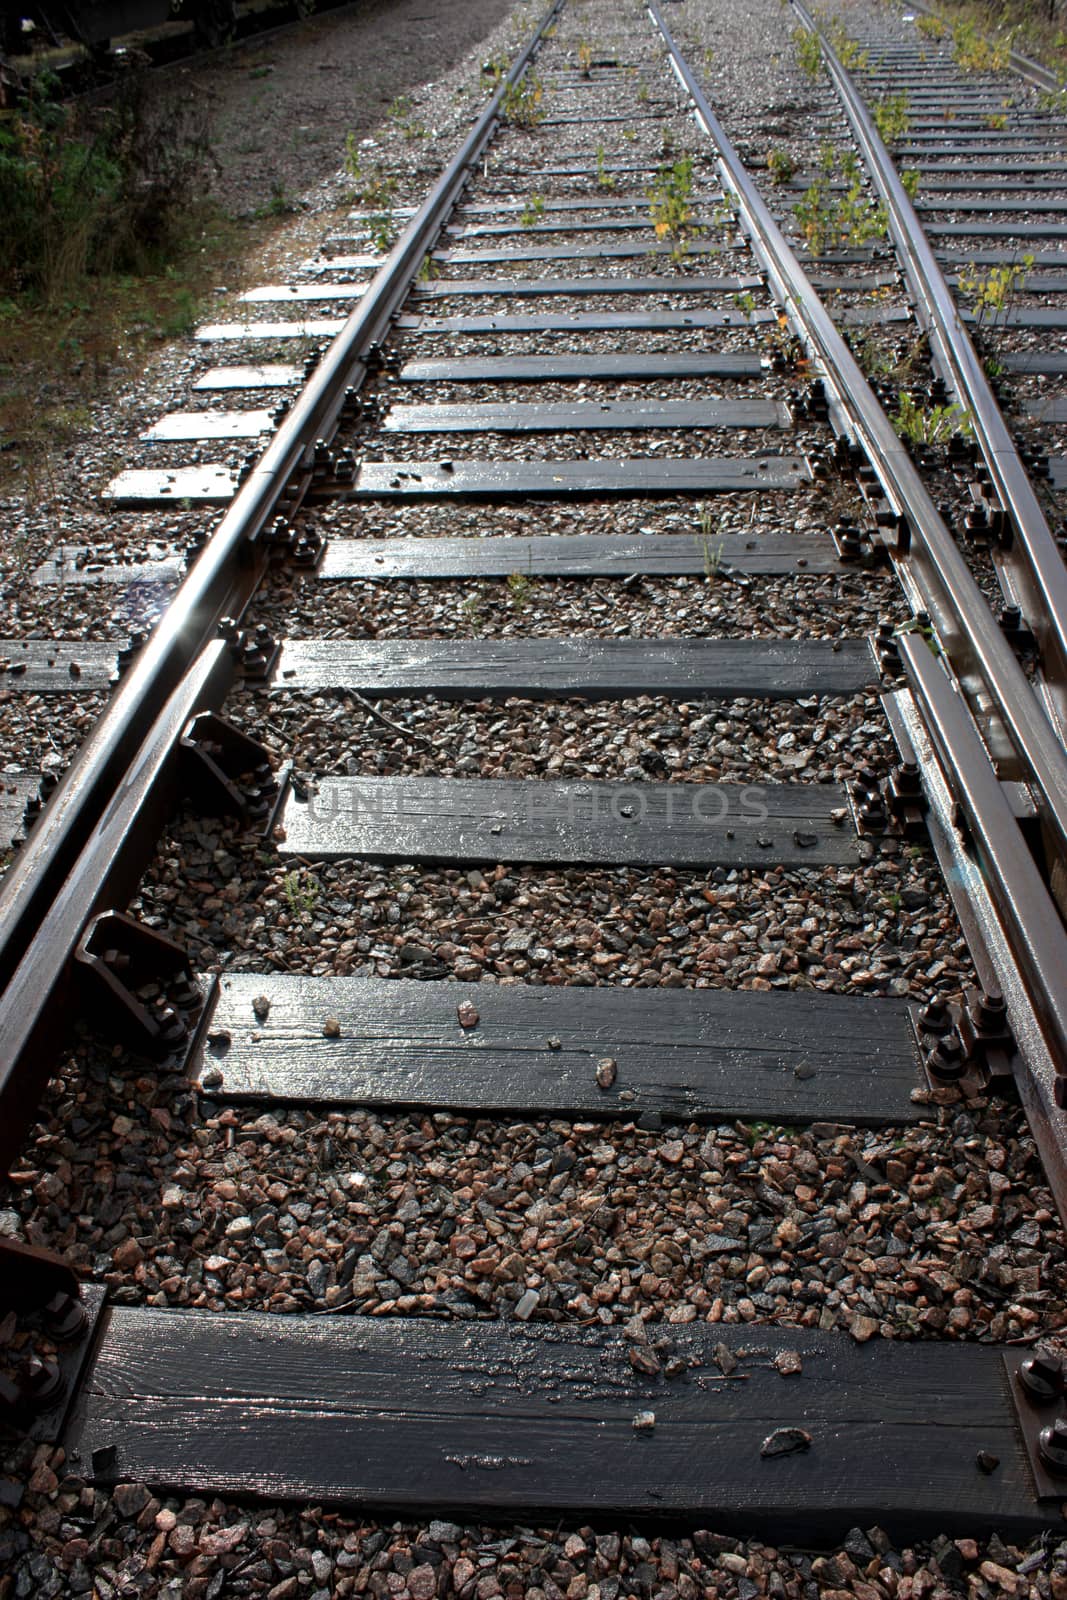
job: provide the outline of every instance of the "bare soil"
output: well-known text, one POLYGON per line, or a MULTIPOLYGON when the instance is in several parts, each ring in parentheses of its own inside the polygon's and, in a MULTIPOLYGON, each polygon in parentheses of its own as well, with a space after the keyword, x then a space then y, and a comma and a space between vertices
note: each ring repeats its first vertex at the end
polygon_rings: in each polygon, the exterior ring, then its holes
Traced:
POLYGON ((440 77, 459 63, 513 9, 509 0, 358 0, 352 5, 263 39, 233 46, 210 57, 169 69, 163 77, 208 104, 211 140, 220 168, 212 192, 226 210, 237 216, 253 216, 275 197, 297 197, 333 175, 343 159, 347 134, 365 135, 384 119, 393 101, 440 77))

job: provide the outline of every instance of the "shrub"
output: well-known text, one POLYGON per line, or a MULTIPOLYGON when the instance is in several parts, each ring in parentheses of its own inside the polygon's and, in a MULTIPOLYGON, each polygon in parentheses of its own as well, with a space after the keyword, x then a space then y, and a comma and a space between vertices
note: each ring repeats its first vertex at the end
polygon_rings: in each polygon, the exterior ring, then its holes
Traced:
POLYGON ((0 292, 27 291, 48 304, 71 294, 84 278, 114 272, 141 273, 160 267, 207 174, 211 156, 196 108, 160 101, 143 76, 130 75, 107 107, 62 107, 49 97, 48 86, 36 86, 0 130, 0 211, 6 222, 0 238, 0 292))

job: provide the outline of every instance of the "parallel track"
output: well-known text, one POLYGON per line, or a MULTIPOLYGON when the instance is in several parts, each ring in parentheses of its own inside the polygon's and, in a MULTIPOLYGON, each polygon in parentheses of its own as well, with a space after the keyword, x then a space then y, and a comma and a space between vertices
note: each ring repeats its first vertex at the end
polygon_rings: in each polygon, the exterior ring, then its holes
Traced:
MULTIPOLYGON (((863 276, 878 258, 799 262, 658 7, 618 21, 619 44, 597 57, 559 0, 379 269, 358 218, 295 283, 244 296, 271 330, 202 329, 205 345, 279 343, 356 302, 276 428, 268 410, 216 414, 219 394, 282 394, 296 373, 205 372, 189 412, 168 415, 146 435, 143 459, 108 487, 115 506, 221 501, 223 516, 9 868, 0 893, 0 1062, 5 1158, 14 1159, 41 1094, 77 977, 162 1056, 174 1044, 203 1101, 580 1118, 656 1131, 665 1119, 908 1126, 930 1108, 1019 1087, 1061 1216, 1067 1208, 1067 1156, 1058 1101, 1067 1063, 1067 944, 1055 898, 1067 841, 1067 766, 1061 723, 1066 612, 1062 561, 929 252, 907 276, 933 319, 934 358, 980 425, 990 507, 1000 494, 1020 551, 997 567, 1035 632, 1038 671, 1023 666, 991 607, 989 575, 959 549, 948 508, 904 447, 818 291, 843 280, 853 328, 864 325, 863 276), (286 864, 293 922, 312 916, 321 872, 344 919, 364 915, 362 863, 441 865, 480 892, 530 870, 617 880, 623 940, 583 988, 520 926, 488 983, 489 957, 445 958, 410 941, 406 979, 375 971, 371 937, 360 976, 229 972, 199 1002, 181 959, 100 912, 156 903, 155 848, 173 789, 267 827, 266 848, 286 864), (712 908, 768 876, 825 896, 835 871, 865 882, 922 838, 924 811, 970 946, 979 995, 956 1011, 938 978, 916 974, 880 1001, 844 993, 813 950, 790 969, 771 947, 734 990, 668 959, 669 943, 625 914, 635 875, 654 869, 712 908), (879 685, 903 765, 804 782, 730 767, 685 782, 686 760, 649 738, 642 769, 505 763, 492 776, 435 730, 433 701, 491 702, 540 732, 604 699, 645 728, 701 706, 763 726, 761 704, 868 698, 879 685), (885 593, 890 562, 919 631, 885 622, 875 639, 739 636, 720 594, 747 598, 772 577, 824 575, 831 601, 843 572, 885 593), (251 740, 197 719, 224 705, 240 666, 241 726, 288 725, 290 695, 386 726, 377 764, 292 738, 293 779, 273 785, 251 740), (483 640, 475 588, 470 628, 393 630, 390 586, 460 582, 508 581, 512 619, 483 640), (663 632, 522 624, 528 586, 606 581, 619 608, 646 583, 663 632), (329 617, 328 588, 341 585, 359 636, 272 638, 285 602, 272 594, 278 557, 302 577, 302 619, 329 617), (671 619, 657 582, 704 583, 722 636, 671 619), (686 239, 650 233, 648 189, 684 188, 686 239), (584 130, 606 104, 633 137, 607 154, 584 130), (836 530, 788 528, 789 507, 819 495, 836 530), (493 535, 494 509, 516 501, 539 532, 493 535), (519 127, 536 59, 548 82, 546 110, 519 127), (604 982, 638 948, 655 952, 651 978, 604 982), (692 111, 688 172, 659 136, 692 111), (225 445, 269 431, 269 446, 237 473, 225 445), (644 79, 654 39, 679 85, 644 79), (1039 822, 1045 858, 1031 856, 1021 822, 1039 822)), ((67 1442, 88 1476, 413 1508, 721 1518, 735 1528, 822 1539, 873 1517, 909 1532, 1042 1529, 1062 1492, 1035 1442, 1060 1400, 1037 1411, 1022 1352, 998 1345, 854 1343, 817 1317, 791 1329, 698 1324, 708 1296, 685 1299, 667 1371, 540 1277, 517 1287, 501 1326, 490 1290, 439 1325, 456 1307, 405 1287, 399 1268, 391 1317, 297 1318, 122 1306, 104 1313, 67 1442), (804 1377, 780 1387, 797 1351, 804 1377)), ((25 1302, 72 1283, 67 1269, 15 1256, 5 1270, 25 1302)), ((893 204, 900 185, 858 104, 849 117, 893 204)), ((892 230, 899 248, 919 227, 907 197, 892 230)), ((361 1309, 337 1282, 318 1311, 361 1309)))

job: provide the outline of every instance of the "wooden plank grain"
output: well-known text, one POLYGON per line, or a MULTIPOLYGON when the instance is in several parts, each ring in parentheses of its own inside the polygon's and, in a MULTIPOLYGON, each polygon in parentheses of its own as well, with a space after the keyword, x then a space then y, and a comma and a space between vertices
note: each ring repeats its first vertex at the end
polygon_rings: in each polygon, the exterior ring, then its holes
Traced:
POLYGON ((216 367, 203 374, 193 386, 194 390, 212 392, 216 391, 249 390, 297 386, 304 380, 304 369, 300 366, 281 364, 263 364, 256 366, 251 365, 216 367))
POLYGON ((841 1538, 851 1526, 879 1524, 899 1541, 941 1533, 1029 1538, 1058 1513, 1034 1498, 997 1348, 957 1343, 853 1342, 847 1334, 767 1327, 671 1326, 670 1341, 686 1370, 673 1380, 636 1374, 622 1333, 395 1318, 287 1316, 114 1307, 65 1444, 73 1464, 98 1482, 143 1481, 160 1488, 312 1501, 410 1513, 635 1517, 651 1523, 678 1518, 809 1545, 841 1538), (810 1442, 793 1454, 765 1455, 765 1440, 787 1426, 802 1429, 810 1442), (784 1349, 800 1355, 802 1371, 783 1378, 772 1361, 784 1349), (727 1378, 714 1362, 714 1346, 726 1345, 739 1364, 727 1378), (997 1459, 992 1475, 978 1469, 979 1451, 997 1459), (651 1410, 655 1425, 639 1432, 633 1419, 651 1410))
POLYGON ((296 340, 332 337, 344 326, 344 320, 339 318, 329 319, 322 318, 299 321, 272 321, 208 324, 197 329, 194 336, 198 342, 279 340, 290 339, 296 340))
POLYGON ((790 428, 792 419, 785 403, 765 400, 726 400, 710 397, 697 401, 659 399, 619 401, 592 400, 547 404, 534 402, 391 405, 381 424, 385 432, 414 433, 460 433, 489 431, 508 433, 664 429, 790 428))
POLYGON ((491 861, 548 865, 579 864, 703 866, 850 864, 858 859, 857 839, 847 820, 847 796, 839 785, 767 784, 758 785, 568 782, 417 778, 323 778, 316 792, 289 793, 283 811, 281 852, 321 860, 348 857, 416 861, 491 861))
POLYGON ((224 465, 207 463, 202 465, 167 469, 131 469, 120 472, 110 481, 101 494, 101 499, 111 506, 132 508, 182 504, 183 500, 193 504, 224 505, 234 498, 237 487, 236 473, 224 465))
POLYGON ((491 357, 463 357, 406 362, 397 376, 402 383, 441 382, 455 383, 579 381, 602 379, 611 381, 709 377, 726 378, 759 378, 763 371, 763 359, 755 352, 726 352, 695 355, 684 353, 628 353, 624 351, 605 355, 553 353, 535 356, 491 357))
POLYGON ((257 438, 275 429, 274 413, 264 408, 246 411, 201 411, 168 413, 139 436, 145 441, 163 443, 257 438))
POLYGON ((432 316, 400 314, 395 323, 397 329, 423 335, 450 333, 472 334, 631 331, 683 331, 689 329, 738 328, 774 321, 774 314, 768 311, 704 310, 679 311, 652 308, 639 312, 578 312, 570 314, 515 314, 432 316))
POLYGON ((815 694, 851 694, 878 683, 878 673, 867 640, 756 639, 726 640, 658 638, 592 639, 303 640, 285 641, 272 680, 273 691, 337 688, 384 696, 431 693, 448 698, 583 696, 602 699, 641 694, 792 697, 815 694))
POLYGON ((31 638, 0 640, 0 689, 20 693, 71 693, 110 688, 116 682, 119 653, 126 641, 83 640, 76 641, 31 638))
POLYGON ((185 569, 183 554, 174 546, 161 543, 156 546, 157 556, 139 561, 125 562, 105 559, 90 545, 57 545, 32 575, 33 584, 43 586, 82 586, 99 584, 122 585, 130 591, 127 602, 132 607, 140 598, 145 613, 154 615, 164 594, 179 583, 185 569))
POLYGON ((415 285, 411 296, 416 299, 449 299, 457 297, 540 298, 546 295, 575 297, 604 295, 609 296, 633 294, 652 295, 665 293, 665 282, 670 294, 736 293, 764 288, 763 278, 753 275, 719 276, 675 275, 666 281, 662 275, 606 277, 584 274, 577 277, 522 278, 496 277, 438 279, 415 285))
MULTIPOLYGON (((454 265, 502 264, 556 260, 575 260, 634 259, 658 255, 671 255, 676 248, 673 244, 657 242, 654 237, 627 244, 607 245, 601 243, 589 245, 539 246, 510 250, 493 249, 481 250, 457 249, 440 249, 432 252, 433 260, 454 265)), ((686 249, 688 258, 720 254, 724 247, 722 238, 699 236, 687 241, 686 249)))
MULTIPOLYGON (((639 535, 577 534, 503 537, 456 537, 365 539, 331 539, 316 575, 321 580, 338 580, 407 578, 504 577, 516 572, 531 577, 576 578, 706 574, 710 561, 701 536, 685 534, 639 535)), ((834 573, 842 569, 835 545, 827 535, 772 534, 720 536, 711 543, 717 574, 834 573)))
POLYGON ((799 991, 755 992, 478 984, 356 977, 329 978, 230 973, 221 980, 207 1038, 193 1068, 204 1091, 222 1097, 339 1105, 422 1106, 483 1112, 635 1118, 651 1112, 676 1119, 746 1117, 795 1123, 826 1118, 868 1125, 912 1123, 922 1113, 909 1097, 919 1081, 914 1039, 905 1003, 799 991), (616 1063, 615 1081, 606 1089, 597 1084, 597 1064, 607 1057, 616 1063), (467 1002, 478 1015, 476 1027, 460 1027, 456 1007, 467 1002), (329 1038, 322 1032, 327 1018, 339 1025, 329 1038))
POLYGON ((692 459, 651 457, 562 460, 543 459, 515 460, 456 459, 452 461, 363 461, 350 496, 357 499, 402 498, 562 498, 611 495, 675 495, 769 489, 792 489, 811 480, 811 471, 803 456, 766 455, 758 457, 703 457, 692 459))

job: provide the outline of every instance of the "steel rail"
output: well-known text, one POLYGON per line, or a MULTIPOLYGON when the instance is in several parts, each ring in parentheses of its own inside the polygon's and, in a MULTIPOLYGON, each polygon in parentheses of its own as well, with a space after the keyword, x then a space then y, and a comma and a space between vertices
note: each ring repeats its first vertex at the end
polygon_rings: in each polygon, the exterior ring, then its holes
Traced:
MULTIPOLYGON (((554 2, 346 321, 186 577, 161 620, 49 800, 0 885, 0 983, 5 985, 33 940, 53 898, 102 812, 109 805, 157 712, 228 611, 242 608, 255 586, 255 540, 270 519, 295 472, 304 464, 316 441, 334 433, 346 392, 363 384, 372 347, 383 338, 423 260, 467 184, 470 173, 492 135, 507 90, 520 80, 564 0, 554 2)), ((0 1034, 8 999, 0 997, 0 1034)))
MULTIPOLYGON (((1039 871, 967 707, 949 675, 920 636, 910 635, 901 638, 901 654, 917 708, 948 790, 948 800, 931 804, 942 812, 942 828, 953 835, 951 847, 958 861, 948 879, 952 895, 962 894, 978 917, 980 937, 996 966, 998 984, 1008 1004, 1013 1033, 1028 1070, 1016 1076, 1047 1171, 1059 1179, 1053 1185, 1061 1211, 1067 1212, 1067 1152, 1063 1135, 1067 1101, 1067 931, 1039 871), (951 807, 952 823, 943 815, 951 807), (987 896, 992 908, 983 913, 987 896)), ((930 773, 924 761, 924 782, 930 791, 930 773)))
MULTIPOLYGON (((1052 71, 1041 64, 1011 48, 1009 55, 1009 65, 1011 70, 1025 78, 1035 87, 1044 91, 1058 93, 1063 90, 1065 84, 1052 71)), ((914 11, 934 18, 940 22, 951 32, 951 23, 935 9, 917 0, 909 0, 910 8, 914 11)))
POLYGON ((66 1001, 72 985, 72 955, 92 915, 128 901, 151 854, 173 800, 181 757, 179 742, 192 719, 201 711, 218 709, 233 682, 234 668, 226 642, 219 640, 204 648, 170 695, 129 766, 113 805, 100 816, 73 868, 52 899, 33 945, 26 951, 7 984, 0 1009, 0 1172, 17 1154, 70 1016, 66 1001))
POLYGON ((852 79, 836 55, 826 35, 801 0, 791 0, 803 25, 819 40, 825 62, 857 142, 886 208, 891 235, 922 327, 927 331, 945 376, 970 415, 978 444, 995 488, 1015 530, 1016 540, 1004 560, 1014 594, 1038 643, 1044 670, 1044 691, 1062 737, 1067 733, 1067 569, 951 292, 891 156, 852 79))
POLYGON ((1067 851, 1067 753, 1054 725, 992 615, 990 608, 912 461, 713 111, 671 34, 657 0, 648 0, 649 15, 664 41, 676 75, 692 101, 696 119, 716 148, 720 175, 738 199, 743 224, 766 271, 771 286, 797 332, 821 363, 829 390, 876 471, 891 505, 907 518, 912 532, 908 554, 895 558, 909 592, 930 615, 938 638, 971 696, 989 695, 1015 748, 1037 786, 1043 814, 1062 851, 1067 851))

